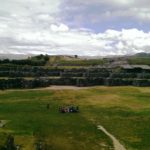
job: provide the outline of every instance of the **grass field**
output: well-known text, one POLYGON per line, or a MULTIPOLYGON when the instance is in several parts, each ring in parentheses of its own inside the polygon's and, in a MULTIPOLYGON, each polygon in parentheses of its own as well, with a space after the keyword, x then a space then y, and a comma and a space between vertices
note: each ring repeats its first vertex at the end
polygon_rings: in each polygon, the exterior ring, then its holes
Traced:
POLYGON ((8 122, 4 128, 0 128, 0 146, 5 143, 7 135, 10 134, 14 135, 15 139, 15 143, 23 146, 23 150, 35 150, 35 143, 39 140, 43 140, 48 146, 50 150, 110 150, 113 146, 112 141, 104 133, 97 129, 97 125, 102 125, 112 134, 125 146, 127 150, 149 150, 150 146, 150 88, 126 87, 93 87, 93 88, 77 90, 39 90, 18 90, 0 91, 0 120, 7 120, 8 122), (62 114, 58 112, 59 106, 64 105, 78 105, 80 109, 80 113, 70 114, 62 114), (50 104, 50 110, 45 109, 47 104, 50 104))
POLYGON ((138 65, 150 65, 150 58, 148 57, 135 57, 131 58, 128 60, 129 64, 138 65))

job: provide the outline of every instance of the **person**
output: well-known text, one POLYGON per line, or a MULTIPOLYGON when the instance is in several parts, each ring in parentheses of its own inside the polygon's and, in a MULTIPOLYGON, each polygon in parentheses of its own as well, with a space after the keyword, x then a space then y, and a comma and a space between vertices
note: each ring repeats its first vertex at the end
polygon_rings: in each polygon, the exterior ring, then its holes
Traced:
POLYGON ((47 105, 47 109, 49 110, 50 109, 50 105, 48 103, 47 105))
POLYGON ((9 150, 16 150, 16 147, 14 141, 14 137, 11 135, 9 135, 7 139, 6 145, 6 149, 9 150))
POLYGON ((77 106, 76 109, 77 112, 79 112, 79 106, 77 106))

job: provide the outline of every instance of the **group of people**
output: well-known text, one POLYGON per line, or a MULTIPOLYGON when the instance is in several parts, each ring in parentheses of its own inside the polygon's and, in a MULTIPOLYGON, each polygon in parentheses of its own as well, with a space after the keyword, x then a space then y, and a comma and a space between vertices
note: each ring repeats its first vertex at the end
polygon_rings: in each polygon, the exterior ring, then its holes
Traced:
POLYGON ((79 112, 79 107, 77 106, 63 106, 59 107, 59 112, 64 113, 74 113, 79 112))
MULTIPOLYGON (((75 106, 71 105, 72 106, 60 106, 59 108, 59 112, 64 113, 74 113, 79 112, 79 106, 75 106)), ((47 104, 46 107, 48 111, 50 108, 50 104, 47 104)))

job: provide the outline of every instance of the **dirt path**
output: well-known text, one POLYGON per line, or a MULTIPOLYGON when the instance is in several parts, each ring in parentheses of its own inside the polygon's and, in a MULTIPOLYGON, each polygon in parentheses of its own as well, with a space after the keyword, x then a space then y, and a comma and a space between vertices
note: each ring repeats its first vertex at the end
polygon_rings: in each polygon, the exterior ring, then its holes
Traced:
MULTIPOLYGON (((28 90, 32 91, 33 89, 33 91, 38 90, 66 90, 64 89, 69 90, 76 90, 87 89, 92 88, 95 86, 89 87, 84 87, 70 86, 51 86, 47 87, 38 88, 28 89, 10 89, 2 90, 5 91, 30 91, 28 90)), ((1 89, 0 92, 2 92, 2 91, 1 89)))
POLYGON ((9 120, 0 120, 0 128, 3 128, 8 121, 9 120))
POLYGON ((110 137, 113 142, 114 148, 114 150, 126 150, 126 149, 115 137, 106 130, 103 126, 99 125, 98 124, 98 129, 102 131, 108 136, 110 137))
POLYGON ((70 86, 49 86, 51 87, 46 87, 45 89, 58 90, 62 90, 67 89, 74 90, 87 89, 91 87, 84 87, 70 86))

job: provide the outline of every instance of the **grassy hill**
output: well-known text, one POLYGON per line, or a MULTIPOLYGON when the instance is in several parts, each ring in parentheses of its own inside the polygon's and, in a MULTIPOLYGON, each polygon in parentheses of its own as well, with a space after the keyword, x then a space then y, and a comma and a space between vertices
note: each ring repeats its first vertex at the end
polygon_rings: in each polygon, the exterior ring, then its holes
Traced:
POLYGON ((109 57, 103 58, 99 58, 87 57, 89 58, 84 57, 80 57, 76 55, 71 56, 67 55, 51 55, 53 56, 45 55, 41 55, 28 57, 27 59, 19 60, 10 60, 6 59, 0 60, 0 65, 25 65, 34 66, 53 67, 62 67, 66 68, 73 67, 71 68, 78 67, 87 67, 103 65, 110 66, 113 64, 123 65, 122 64, 126 63, 134 65, 150 65, 150 57, 149 53, 141 53, 131 56, 109 57))
POLYGON ((79 57, 75 55, 76 56, 67 56, 63 55, 60 55, 56 56, 49 56, 49 60, 47 64, 45 65, 48 66, 58 66, 63 67, 67 66, 67 67, 71 66, 73 67, 77 66, 75 67, 81 67, 79 66, 84 67, 91 66, 100 65, 104 64, 104 60, 102 59, 88 59, 79 57))
POLYGON ((128 59, 129 64, 133 64, 142 65, 150 65, 150 53, 140 53, 138 54, 137 54, 133 56, 128 59))
POLYGON ((150 65, 150 58, 144 57, 133 57, 135 58, 130 58, 129 60, 129 64, 136 65, 150 65))
POLYGON ((81 58, 75 55, 76 56, 58 55, 54 56, 42 55, 38 55, 36 56, 28 57, 27 59, 19 60, 12 60, 6 59, 0 60, 0 65, 23 65, 36 66, 53 67, 67 67, 68 69, 69 65, 71 67, 86 67, 90 66, 103 65, 105 61, 106 60, 100 59, 91 59, 81 58))
POLYGON ((15 143, 23 146, 23 150, 35 150, 35 143, 41 140, 48 145, 49 149, 56 150, 97 150, 101 149, 108 150, 113 147, 112 141, 101 131, 97 129, 97 125, 102 125, 112 134, 129 150, 148 150, 150 146, 149 140, 150 136, 150 90, 149 88, 125 87, 93 87, 93 88, 78 90, 20 90, 0 91, 0 120, 7 120, 8 122, 4 128, 0 128, 0 145, 2 145, 6 142, 6 138, 8 134, 14 135, 15 143), (75 114, 63 114, 59 113, 58 108, 63 105, 78 105, 80 109, 80 112, 75 114), (46 109, 46 104, 50 104, 50 110, 46 109))
POLYGON ((120 65, 122 62, 123 64, 125 60, 127 62, 125 63, 136 65, 150 65, 150 54, 148 53, 138 53, 132 56, 123 56, 103 58, 95 58, 91 57, 85 58, 79 57, 75 55, 76 56, 67 56, 63 55, 49 56, 49 63, 48 61, 47 66, 78 66, 78 67, 80 66, 85 67, 90 66, 107 65, 111 64, 111 63, 115 64, 114 63, 119 61, 120 65))

